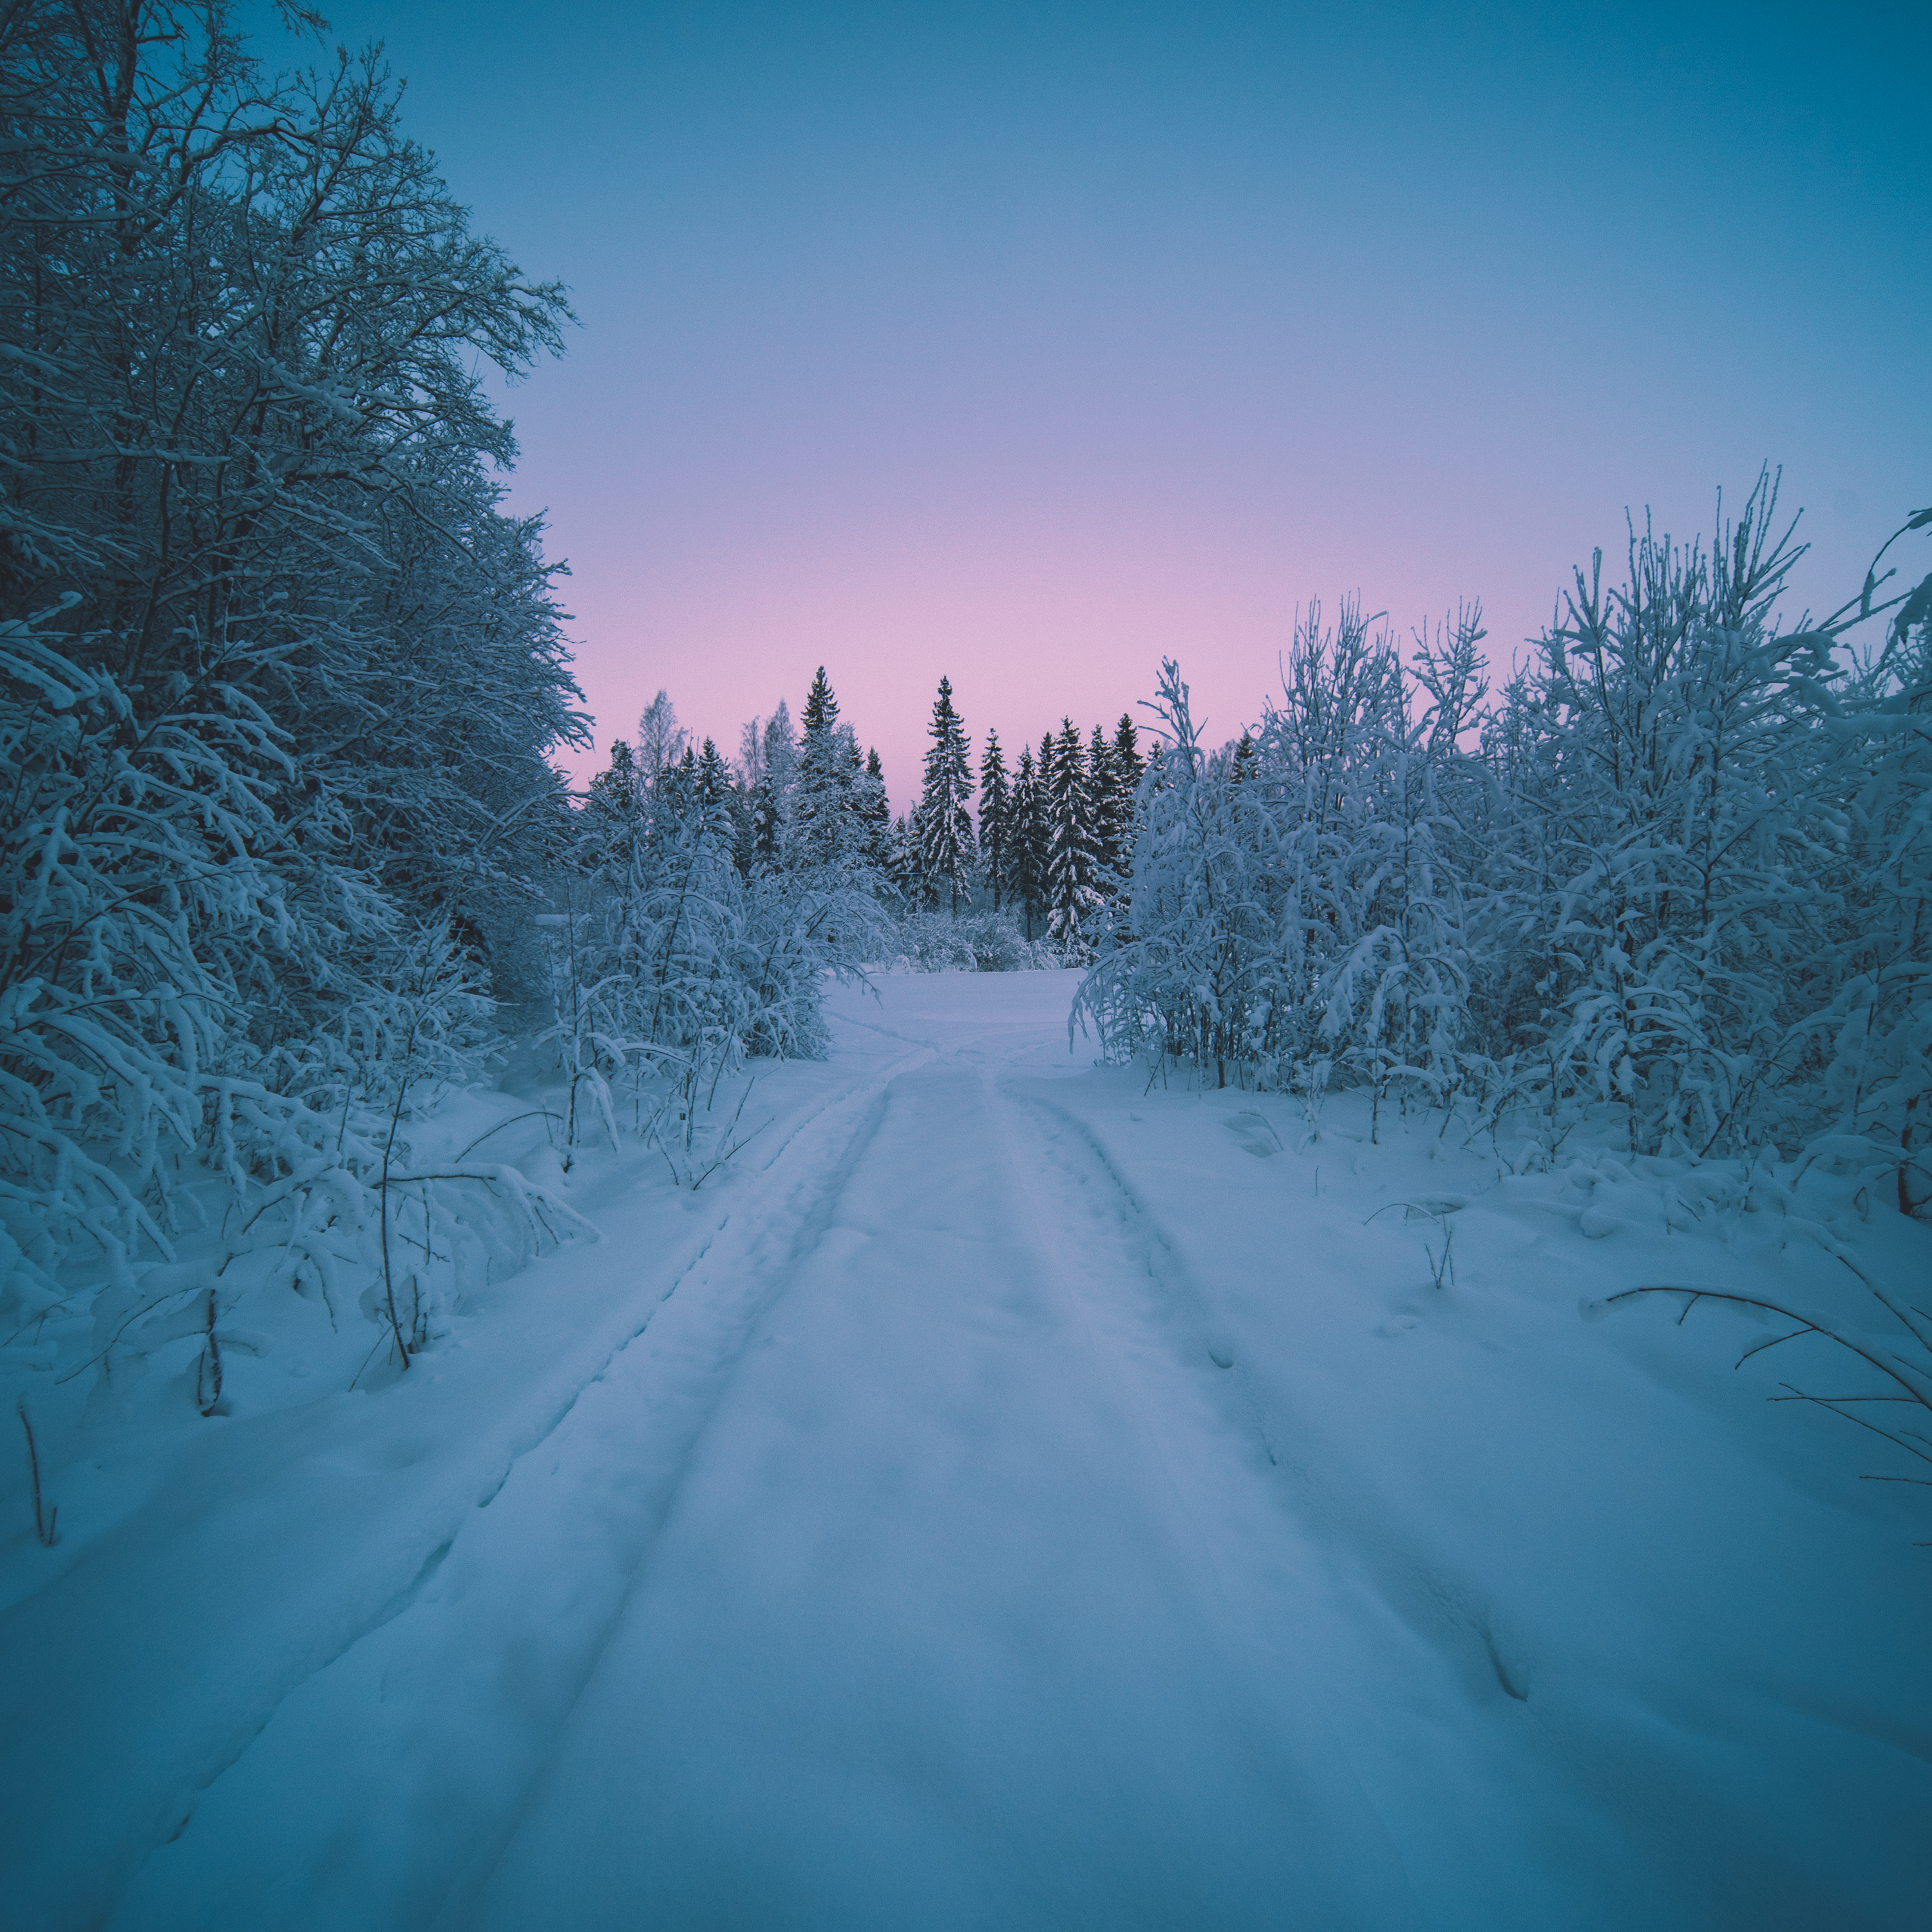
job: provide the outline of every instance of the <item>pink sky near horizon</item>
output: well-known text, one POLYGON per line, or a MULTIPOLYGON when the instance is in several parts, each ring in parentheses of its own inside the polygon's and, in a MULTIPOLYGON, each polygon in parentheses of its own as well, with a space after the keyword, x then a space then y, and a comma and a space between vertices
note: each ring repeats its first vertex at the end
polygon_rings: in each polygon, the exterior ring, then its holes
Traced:
MULTIPOLYGON (((897 530, 837 550, 772 541, 754 562, 639 570, 584 598, 575 580, 560 586, 580 634, 597 642, 579 660, 599 713, 596 747, 563 761, 578 782, 586 782, 659 687, 668 690, 685 726, 734 757, 745 719, 769 716, 782 694, 796 720, 814 669, 822 663, 860 743, 880 749, 896 812, 915 800, 938 679, 948 675, 978 756, 988 727, 998 730, 1008 761, 1070 714, 1084 732, 1129 712, 1142 731, 1157 728, 1150 700, 1162 657, 1178 658, 1210 742, 1220 742, 1258 719, 1300 615, 1318 598, 1327 622, 1346 593, 1386 620, 1406 647, 1418 626, 1439 622, 1480 587, 1457 578, 1454 560, 1385 551, 1373 558, 1372 586, 1348 578, 1370 559, 1371 547, 1342 541, 1257 542, 1238 530, 1127 542, 1107 532, 1042 527, 964 532, 897 530)), ((1546 530, 1531 530, 1512 546, 1515 578, 1482 599, 1493 676, 1499 684, 1522 644, 1550 618, 1573 562, 1588 566, 1588 536, 1579 534, 1566 554, 1546 530), (1548 564, 1522 556, 1542 536, 1548 564)), ((1808 598, 1820 609, 1854 592, 1872 548, 1851 514, 1839 513, 1830 543, 1793 573, 1792 616, 1808 598)), ((1700 536, 1708 532, 1715 492, 1699 513, 1687 500, 1657 526, 1700 536)), ((1602 519, 1606 574, 1622 561, 1622 506, 1612 506, 1602 519)))

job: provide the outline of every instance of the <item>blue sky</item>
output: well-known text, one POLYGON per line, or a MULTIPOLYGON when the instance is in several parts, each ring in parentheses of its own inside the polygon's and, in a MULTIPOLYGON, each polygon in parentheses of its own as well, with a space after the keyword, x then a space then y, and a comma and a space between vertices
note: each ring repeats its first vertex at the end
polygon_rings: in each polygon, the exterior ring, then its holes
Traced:
POLYGON ((1738 501, 1768 459, 1815 548, 1796 579, 1802 602, 1837 602, 1904 514, 1932 500, 1932 184, 1924 158, 1923 86, 1932 44, 1923 10, 1789 7, 572 6, 416 3, 331 8, 332 40, 380 40, 410 86, 406 118, 462 197, 531 272, 569 283, 582 322, 567 358, 511 394, 524 453, 515 500, 550 512, 553 553, 569 558, 580 674, 606 742, 664 685, 688 721, 725 740, 822 662, 904 803, 937 677, 950 673, 969 725, 1035 739, 1066 709, 1089 723, 1148 694, 1161 656, 1178 656, 1218 730, 1256 714, 1300 603, 1354 592, 1406 628, 1480 596, 1501 656, 1545 620, 1572 565, 1622 544, 1625 506, 1684 534, 1708 527, 1718 487, 1738 501))

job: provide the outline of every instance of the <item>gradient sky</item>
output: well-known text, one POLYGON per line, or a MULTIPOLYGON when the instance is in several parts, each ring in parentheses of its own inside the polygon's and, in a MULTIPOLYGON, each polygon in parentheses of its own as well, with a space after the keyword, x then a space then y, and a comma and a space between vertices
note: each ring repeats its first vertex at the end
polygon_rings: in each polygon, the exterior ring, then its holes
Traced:
MULTIPOLYGON (((382 42, 410 86, 405 118, 462 200, 532 274, 568 283, 582 322, 566 357, 509 393, 523 450, 513 503, 547 511, 600 754, 662 685, 686 721, 732 751, 742 720, 801 698, 820 662, 903 809, 914 790, 936 680, 950 673, 976 748, 989 723, 1011 748, 1072 712, 1084 726, 1149 696, 1160 657, 1178 656, 1217 739, 1258 715, 1299 604, 1354 593, 1406 628, 1479 596, 1500 658, 1545 622, 1572 564, 1622 547, 1625 506, 1680 534, 1708 530, 1718 487, 1739 503, 1768 459, 1814 548, 1794 581, 1817 609, 1855 593, 1870 554, 1932 487, 1932 176, 1924 145, 1932 30, 1922 6, 1033 4, 532 5, 521 0, 359 0, 326 6, 334 40, 382 42)), ((257 46, 273 62, 299 50, 270 25, 257 46)))

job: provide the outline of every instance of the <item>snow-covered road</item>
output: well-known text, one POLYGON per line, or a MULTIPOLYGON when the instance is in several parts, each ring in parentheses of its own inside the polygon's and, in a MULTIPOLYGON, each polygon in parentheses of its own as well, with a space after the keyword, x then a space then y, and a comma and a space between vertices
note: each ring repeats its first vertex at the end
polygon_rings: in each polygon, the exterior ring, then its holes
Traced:
POLYGON ((1927 1570, 1895 1510, 1748 1390, 1732 1399, 1659 1324, 1580 1324, 1578 1275, 1612 1246, 1461 1169, 1427 1138, 1372 1150, 1334 1123, 1311 1141, 1290 1102, 1155 1092, 1067 1051, 1068 975, 893 978, 879 1004, 840 995, 834 1060, 773 1082, 770 1127, 714 1194, 634 1188, 592 1208, 607 1239, 532 1270, 490 1322, 334 1422, 197 1450, 199 1480, 217 1490, 274 1452, 289 1472, 253 1502, 129 1528, 13 1611, 0 1638, 90 1676, 63 1724, 44 1692, 14 1699, 37 1736, 11 1753, 13 1856, 34 1927, 622 1928, 1856 1927, 1909 1926, 1932 1792, 1922 1634, 1927 1570), (1459 1214, 1460 1286, 1433 1288, 1423 1238, 1459 1214))
POLYGON ((949 1052, 893 1077, 847 1149, 835 1190, 785 1266, 682 1477, 675 1507, 484 1893, 480 1922, 508 1928, 554 1923, 848 1926, 1273 1925, 1292 1897, 1323 1924, 1402 1923, 1400 1871, 1289 1644, 1264 1640, 1270 1613, 1304 1627, 1330 1615, 1312 1564, 1288 1593, 1258 1597, 1230 1520, 1257 1507, 1258 1441, 1207 1406, 1115 1312, 1147 1278, 1132 1235, 1083 1248, 1093 1219, 1076 1190, 1105 1177, 1070 1168, 1027 1104, 1001 1090, 993 1052, 949 1052))

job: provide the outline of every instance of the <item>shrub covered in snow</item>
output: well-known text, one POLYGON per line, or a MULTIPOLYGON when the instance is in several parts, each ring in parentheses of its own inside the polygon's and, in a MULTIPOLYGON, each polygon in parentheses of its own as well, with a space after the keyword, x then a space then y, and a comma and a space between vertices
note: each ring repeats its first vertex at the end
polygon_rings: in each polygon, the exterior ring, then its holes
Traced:
POLYGON ((1874 616, 1876 583, 1825 624, 1784 631, 1775 608, 1796 550, 1771 534, 1776 490, 1765 480, 1711 551, 1634 533, 1622 583, 1606 586, 1599 558, 1497 702, 1486 702, 1474 612, 1403 659, 1389 634, 1372 636, 1352 608, 1328 632, 1315 614, 1298 627, 1281 695, 1252 735, 1217 752, 1201 744, 1177 666, 1166 666, 1156 706, 1164 730, 1142 786, 1127 907, 1106 924, 1078 1005, 1116 1055, 1156 1054, 1228 1081, 1312 1088, 1338 1081, 1498 1118, 1527 1112, 1560 1127, 1592 1111, 1613 1117, 1634 1152, 1702 1156, 1774 1147, 1852 1162, 1912 1214, 1932 1208, 1932 595, 1896 599, 1882 647, 1858 656, 1844 634, 1874 616))
POLYGON ((897 951, 908 967, 914 971, 964 970, 995 972, 1060 967, 1064 962, 1058 948, 1046 939, 1028 940, 1016 922, 1007 914, 982 909, 955 915, 944 912, 910 912, 896 922, 897 951))
POLYGON ((822 862, 739 867, 723 764, 710 743, 649 778, 628 761, 620 761, 620 782, 600 782, 579 818, 555 955, 557 1042, 571 1082, 568 1134, 574 1141, 590 1118, 616 1135, 621 1098, 634 1126, 663 1144, 680 1140, 687 1152, 722 1079, 748 1057, 818 1058, 826 1044, 820 1004, 826 974, 854 978, 889 945, 891 928, 854 856, 832 844, 822 862))

